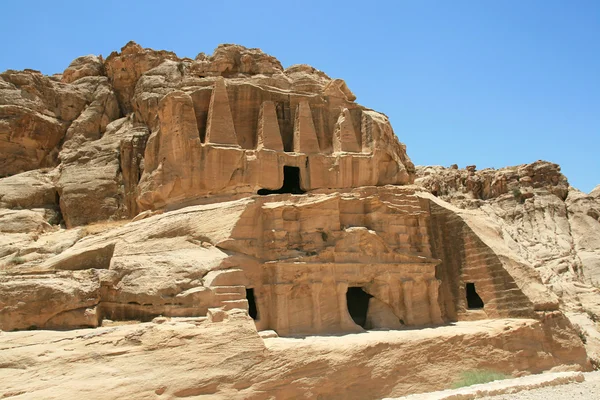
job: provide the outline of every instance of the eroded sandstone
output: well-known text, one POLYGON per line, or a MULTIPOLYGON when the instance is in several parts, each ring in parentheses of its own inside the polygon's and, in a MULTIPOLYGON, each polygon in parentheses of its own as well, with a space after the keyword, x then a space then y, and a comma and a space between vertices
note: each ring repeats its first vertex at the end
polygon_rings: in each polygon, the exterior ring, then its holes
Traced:
POLYGON ((86 349, 73 368, 90 386, 77 388, 57 377, 54 386, 10 384, 2 395, 57 396, 67 388, 89 395, 99 382, 87 376, 98 368, 97 360, 115 360, 124 353, 142 363, 165 361, 170 373, 157 381, 155 368, 126 382, 117 373, 115 384, 102 393, 111 398, 168 394, 175 397, 207 395, 228 398, 296 397, 302 394, 335 398, 371 398, 444 388, 462 369, 490 367, 515 375, 560 368, 591 369, 580 335, 588 335, 587 351, 593 358, 600 338, 592 318, 600 314, 599 290, 594 286, 600 274, 600 188, 586 195, 570 187, 556 164, 541 162, 496 170, 414 167, 385 115, 361 106, 345 82, 306 65, 284 66, 258 49, 222 44, 209 56, 201 53, 193 60, 130 43, 108 57, 88 56, 77 58, 60 76, 48 77, 31 70, 0 73, 0 178, 0 331, 43 330, 32 334, 13 332, 0 341, 8 356, 7 378, 17 369, 51 378, 66 358, 53 356, 38 363, 29 350, 44 357, 60 347, 37 342, 41 337, 69 338, 78 354, 86 349), (193 358, 207 375, 181 370, 180 356, 193 358), (80 334, 68 329, 96 328, 80 334), (214 357, 198 357, 209 348, 214 357))

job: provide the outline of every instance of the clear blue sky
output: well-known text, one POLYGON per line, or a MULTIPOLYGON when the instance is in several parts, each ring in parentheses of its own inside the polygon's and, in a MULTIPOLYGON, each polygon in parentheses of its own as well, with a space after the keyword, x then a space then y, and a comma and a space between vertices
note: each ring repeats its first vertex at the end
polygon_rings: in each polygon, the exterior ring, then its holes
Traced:
POLYGON ((407 145, 409 155, 417 165, 476 165, 480 168, 508 166, 543 159, 558 163, 573 186, 587 192, 600 182, 600 0, 595 0, 381 1, 184 1, 28 1, 4 0, 0 8, 0 70, 31 68, 50 74, 62 71, 77 56, 89 54, 107 55, 132 39, 143 46, 174 51, 180 56, 195 57, 198 52, 210 53, 220 43, 234 43, 260 48, 278 58, 284 66, 305 62, 334 77, 345 79, 360 104, 387 113, 400 140, 407 145))

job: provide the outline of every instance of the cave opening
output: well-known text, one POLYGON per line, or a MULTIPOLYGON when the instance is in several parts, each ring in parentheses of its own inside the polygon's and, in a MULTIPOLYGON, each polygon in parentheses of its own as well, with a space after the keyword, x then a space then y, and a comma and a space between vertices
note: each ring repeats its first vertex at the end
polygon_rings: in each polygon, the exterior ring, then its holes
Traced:
POLYGON ((360 287, 349 287, 346 294, 347 304, 348 310, 351 317, 356 324, 364 328, 365 328, 366 324, 369 301, 373 296, 367 293, 360 287))
POLYGON ((65 222, 60 203, 60 196, 58 192, 58 190, 55 194, 55 204, 52 208, 53 215, 49 218, 48 222, 52 225, 60 225, 64 227, 66 227, 65 222))
POLYGON ((304 194, 305 192, 300 186, 300 167, 284 166, 283 168, 284 178, 282 188, 274 190, 266 189, 262 189, 258 190, 258 195, 281 194, 287 193, 294 194, 304 194))
POLYGON ((253 288, 246 288, 246 298, 248 302, 249 307, 248 312, 249 316, 253 319, 256 320, 258 319, 258 312, 253 288))
POLYGON ((483 301, 476 291, 475 287, 475 283, 466 283, 466 296, 468 309, 481 309, 485 306, 483 301))

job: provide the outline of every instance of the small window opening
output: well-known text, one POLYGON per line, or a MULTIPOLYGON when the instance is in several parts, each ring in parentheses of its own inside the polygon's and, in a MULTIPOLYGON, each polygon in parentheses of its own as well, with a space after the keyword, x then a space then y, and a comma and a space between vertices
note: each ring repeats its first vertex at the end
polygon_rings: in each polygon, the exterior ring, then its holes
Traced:
POLYGON ((358 325, 364 328, 366 323, 369 301, 373 296, 367 293, 360 287, 349 287, 346 294, 348 311, 354 322, 358 325))
POLYGON ((283 186, 279 189, 275 190, 265 189, 260 189, 258 192, 259 195, 280 194, 286 193, 297 194, 303 194, 306 192, 300 188, 300 168, 298 167, 284 166, 283 169, 284 175, 283 186))
POLYGON ((249 315, 252 319, 257 320, 258 315, 256 303, 254 293, 254 289, 252 288, 246 288, 246 298, 248 302, 249 306, 249 310, 248 311, 249 315))
POLYGON ((477 293, 475 289, 475 283, 466 283, 466 292, 467 304, 469 309, 481 309, 484 307, 484 303, 480 296, 477 293))

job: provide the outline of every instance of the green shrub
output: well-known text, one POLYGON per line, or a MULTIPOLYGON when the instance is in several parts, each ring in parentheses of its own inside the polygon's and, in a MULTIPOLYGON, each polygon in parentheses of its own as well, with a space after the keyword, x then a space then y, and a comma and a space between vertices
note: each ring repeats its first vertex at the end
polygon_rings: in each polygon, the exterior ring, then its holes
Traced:
POLYGON ((473 385, 478 384, 490 382, 497 380, 501 380, 506 379, 511 377, 505 374, 493 371, 487 370, 472 370, 462 372, 459 380, 455 382, 452 386, 454 389, 473 385))
POLYGON ((573 324, 573 327, 575 331, 579 337, 583 344, 587 344, 587 338, 585 333, 581 327, 581 326, 577 324, 573 324))
POLYGON ((520 204, 524 203, 525 199, 522 194, 522 193, 519 188, 514 188, 512 191, 513 196, 517 202, 522 203, 520 204))
POLYGON ((14 256, 11 260, 10 262, 13 264, 22 264, 26 262, 25 258, 18 256, 14 256))
POLYGON ((596 323, 596 322, 600 321, 600 317, 592 311, 586 309, 584 310, 588 316, 592 321, 596 323))

